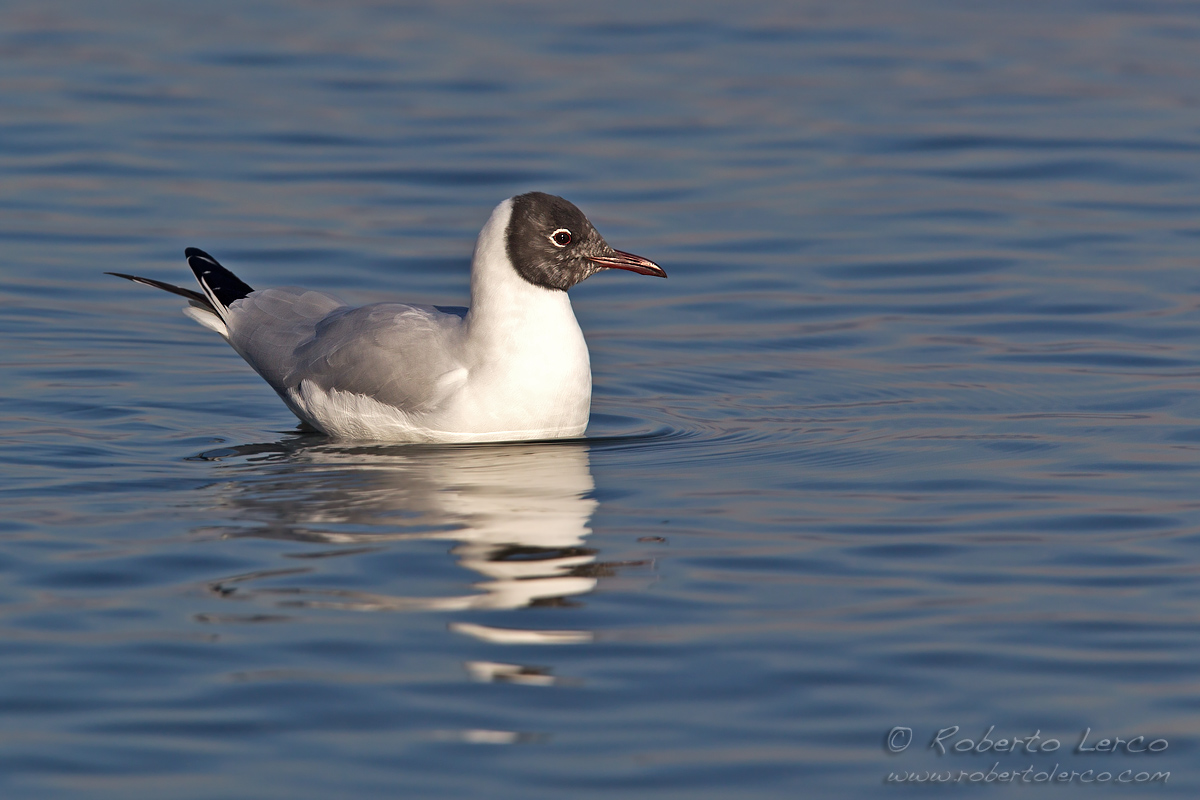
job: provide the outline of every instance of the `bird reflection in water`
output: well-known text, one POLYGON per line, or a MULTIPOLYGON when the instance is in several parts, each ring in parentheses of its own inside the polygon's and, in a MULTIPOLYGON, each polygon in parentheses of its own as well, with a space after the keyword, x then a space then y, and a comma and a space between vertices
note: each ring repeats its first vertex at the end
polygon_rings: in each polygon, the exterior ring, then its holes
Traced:
MULTIPOLYGON (((314 571, 310 569, 267 570, 222 579, 211 586, 222 597, 271 603, 277 607, 341 609, 359 611, 454 611, 572 604, 617 567, 642 563, 603 564, 597 561, 597 551, 584 545, 596 505, 586 443, 570 443, 444 447, 355 446, 298 438, 278 443, 211 450, 196 457, 208 461, 234 459, 228 466, 238 472, 222 499, 242 524, 227 536, 271 538, 339 546, 335 551, 294 554, 302 558, 362 553, 391 542, 441 540, 456 542, 450 551, 460 565, 483 576, 470 593, 431 597, 416 597, 320 587, 279 585, 314 571)), ((450 630, 495 644, 575 644, 593 641, 593 631, 515 629, 452 621, 450 630)), ((478 680, 544 685, 555 682, 542 668, 483 661, 466 664, 469 675, 478 680)))

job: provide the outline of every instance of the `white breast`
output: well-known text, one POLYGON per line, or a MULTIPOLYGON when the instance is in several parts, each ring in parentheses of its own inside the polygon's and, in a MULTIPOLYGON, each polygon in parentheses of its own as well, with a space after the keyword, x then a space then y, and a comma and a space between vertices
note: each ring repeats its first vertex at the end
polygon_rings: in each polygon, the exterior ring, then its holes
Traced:
POLYGON ((518 438, 551 438, 581 435, 588 422, 591 390, 590 361, 587 346, 566 292, 534 286, 519 276, 511 265, 505 246, 505 233, 511 213, 511 200, 499 205, 479 235, 473 260, 470 309, 465 320, 464 360, 470 376, 462 391, 461 408, 465 415, 458 425, 482 430, 529 431, 529 435, 518 438))

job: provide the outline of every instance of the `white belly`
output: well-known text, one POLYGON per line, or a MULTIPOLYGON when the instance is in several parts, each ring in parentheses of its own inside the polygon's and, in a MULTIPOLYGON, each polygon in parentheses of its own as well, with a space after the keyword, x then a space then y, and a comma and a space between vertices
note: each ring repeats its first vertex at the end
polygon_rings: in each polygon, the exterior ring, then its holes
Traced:
POLYGON ((590 366, 586 344, 576 324, 572 329, 558 328, 554 337, 542 340, 523 337, 513 340, 542 346, 516 346, 498 351, 493 347, 466 368, 455 386, 431 408, 406 409, 383 403, 367 395, 320 387, 308 380, 289 390, 283 398, 299 418, 334 438, 419 443, 458 443, 510 441, 580 437, 589 421, 591 385, 590 366))

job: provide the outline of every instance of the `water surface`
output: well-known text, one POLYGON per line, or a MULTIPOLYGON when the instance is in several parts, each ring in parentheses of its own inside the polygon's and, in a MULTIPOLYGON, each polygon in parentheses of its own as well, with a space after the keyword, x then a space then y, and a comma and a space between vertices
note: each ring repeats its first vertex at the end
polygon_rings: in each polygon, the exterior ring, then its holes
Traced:
POLYGON ((0 328, 3 332, 0 493, 0 785, 5 797, 604 797, 927 796, 929 786, 888 782, 889 775, 1026 770, 1171 775, 1115 792, 1194 797, 1200 704, 1200 379, 1200 116, 1200 14, 1184 3, 764 3, 747 10, 700 2, 573 8, 551 3, 390 5, 63 3, 0 9, 0 328), (536 188, 574 199, 613 245, 660 261, 670 281, 603 273, 571 293, 592 352, 595 393, 588 438, 576 442, 436 448, 337 443, 302 433, 275 395, 216 337, 179 314, 175 299, 101 275, 107 269, 184 282, 183 246, 203 246, 253 285, 304 284, 356 300, 464 303, 473 237, 499 199, 536 188), (1162 753, 1078 753, 1089 735, 1167 741, 1162 753), (953 752, 988 738, 1058 739, 1057 752, 953 752), (893 727, 914 730, 907 750, 887 752, 893 727), (955 725, 945 756, 930 743, 955 725))

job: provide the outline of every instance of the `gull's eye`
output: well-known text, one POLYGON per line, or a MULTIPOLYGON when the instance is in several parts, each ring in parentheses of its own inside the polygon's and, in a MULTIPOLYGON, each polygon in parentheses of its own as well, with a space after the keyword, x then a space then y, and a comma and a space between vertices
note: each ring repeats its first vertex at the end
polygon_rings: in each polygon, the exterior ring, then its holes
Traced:
POLYGON ((572 242, 572 235, 570 231, 564 228, 561 228, 554 231, 549 238, 555 246, 561 248, 566 246, 572 242))

